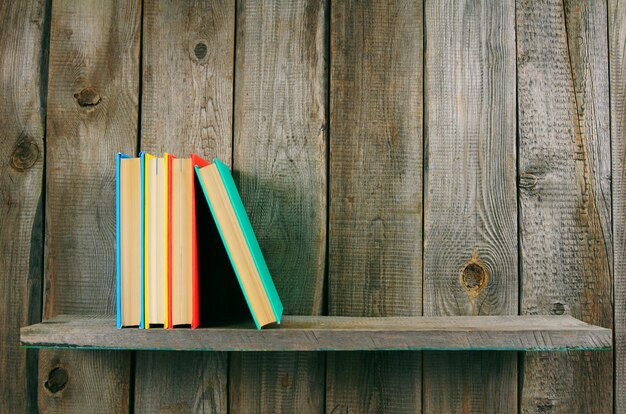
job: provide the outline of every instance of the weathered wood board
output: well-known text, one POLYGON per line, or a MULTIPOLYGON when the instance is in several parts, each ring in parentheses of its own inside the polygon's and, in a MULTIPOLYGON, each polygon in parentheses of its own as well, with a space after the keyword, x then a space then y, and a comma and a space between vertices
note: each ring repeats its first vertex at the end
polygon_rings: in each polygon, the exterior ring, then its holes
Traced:
MULTIPOLYGON (((330 31, 331 52, 330 63, 330 159, 329 178, 330 188, 328 306, 330 315, 361 316, 405 316, 420 315, 422 311, 421 267, 422 215, 422 2, 393 1, 386 3, 341 1, 331 4, 330 31)), ((421 407, 421 354, 379 353, 333 353, 328 356, 326 390, 326 411, 331 412, 419 412, 421 407)))
MULTIPOLYGON (((550 350, 554 351, 595 349, 606 350, 612 347, 612 330, 587 324, 569 316, 478 316, 426 317, 377 317, 311 316, 285 316, 281 323, 257 331, 252 321, 220 327, 166 330, 116 329, 112 318, 60 315, 52 320, 22 328, 21 344, 30 347, 65 347, 114 349, 123 348, 145 350, 169 350, 196 351, 205 350, 222 351, 282 351, 417 350, 496 350, 503 351, 522 350, 527 351, 550 350)), ((293 361, 301 361, 299 354, 293 361)))
MULTIPOLYGON (((587 322, 606 327, 612 327, 611 286, 612 250, 608 66, 607 49, 606 2, 562 1, 519 1, 516 11, 518 82, 519 138, 519 202, 521 284, 521 314, 570 314, 587 322)), ((522 412, 570 413, 575 412, 610 413, 613 407, 612 355, 608 353, 573 353, 565 355, 528 355, 525 359, 521 405, 522 412)))
MULTIPOLYGON (((486 1, 427 1, 425 10, 426 34, 425 93, 426 164, 424 206, 424 315, 483 315, 518 314, 518 288, 516 180, 515 43, 515 9, 513 1, 486 1)), ((424 412, 429 413, 454 412, 515 412, 517 408, 517 356, 513 353, 467 354, 424 353, 424 412)))
MULTIPOLYGON (((327 63, 326 18, 327 2, 323 0, 309 0, 301 2, 237 2, 236 64, 233 159, 235 179, 287 314, 316 315, 322 313, 326 246, 326 197, 327 63)), ((324 353, 240 354, 230 355, 229 389, 230 393, 229 408, 231 412, 324 412, 324 353)))
POLYGON ((20 327, 41 321, 41 292, 42 284, 44 204, 43 199, 44 133, 47 87, 47 51, 49 39, 49 2, 38 1, 25 4, 12 2, 0 7, 0 190, 0 412, 34 412, 37 408, 37 352, 18 349, 20 327))
POLYGON ((626 53, 626 2, 618 0, 608 0, 608 43, 610 80, 612 163, 612 179, 614 263, 614 336, 615 344, 614 348, 615 356, 614 378, 615 413, 626 413, 626 53))
MULTIPOLYGON (((78 314, 94 313, 115 314, 115 152, 134 154, 137 148, 139 73, 139 50, 141 11, 141 1, 60 1, 52 4, 46 140, 46 167, 44 320, 61 313, 78 314)), ((64 351, 45 350, 39 353, 39 410, 46 412, 125 412, 129 410, 130 352, 64 351)))
MULTIPOLYGON (((141 150, 156 156, 168 152, 178 157, 187 158, 193 152, 209 161, 216 157, 231 166, 232 150, 232 122, 235 20, 235 5, 229 1, 201 2, 160 1, 145 0, 143 24, 141 150)), ((157 412, 170 411, 193 412, 227 412, 227 353, 193 353, 182 355, 174 352, 160 353, 139 352, 136 359, 134 408, 136 412, 157 412)))

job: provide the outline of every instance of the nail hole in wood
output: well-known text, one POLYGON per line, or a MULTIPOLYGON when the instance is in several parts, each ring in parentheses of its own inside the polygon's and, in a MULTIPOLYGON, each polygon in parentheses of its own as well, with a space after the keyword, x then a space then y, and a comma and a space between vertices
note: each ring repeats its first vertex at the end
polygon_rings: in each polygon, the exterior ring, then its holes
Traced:
POLYGON ((56 367, 49 372, 48 378, 44 385, 47 390, 54 394, 64 389, 68 381, 68 373, 64 368, 60 367, 56 367))

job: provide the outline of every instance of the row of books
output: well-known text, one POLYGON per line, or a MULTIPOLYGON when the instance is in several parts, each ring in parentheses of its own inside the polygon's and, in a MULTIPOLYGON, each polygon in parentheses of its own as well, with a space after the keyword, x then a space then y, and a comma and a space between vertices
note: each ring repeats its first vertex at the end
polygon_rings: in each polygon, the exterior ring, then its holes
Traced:
POLYGON ((166 152, 162 158, 142 153, 137 158, 117 153, 116 164, 116 193, 117 327, 163 328, 213 326, 252 318, 258 328, 271 323, 280 323, 283 308, 257 240, 229 169, 226 165, 217 159, 210 163, 192 153, 190 158, 178 158, 166 152))

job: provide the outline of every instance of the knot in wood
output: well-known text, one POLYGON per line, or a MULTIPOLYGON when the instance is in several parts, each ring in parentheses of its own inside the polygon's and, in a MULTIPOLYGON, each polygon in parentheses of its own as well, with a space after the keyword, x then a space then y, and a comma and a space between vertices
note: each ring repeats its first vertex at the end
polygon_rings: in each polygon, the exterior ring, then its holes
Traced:
POLYGON ((60 367, 56 367, 49 372, 48 378, 44 385, 47 390, 54 394, 62 390, 66 387, 69 378, 67 372, 64 368, 60 367))
POLYGON ((521 189, 530 190, 534 189, 536 186, 538 181, 537 176, 527 173, 521 173, 519 179, 519 186, 521 189))
POLYGON ((289 374, 285 374, 282 378, 281 380, 281 384, 283 388, 288 388, 291 384, 291 380, 289 374))
POLYGON ((39 149, 36 143, 29 137, 21 136, 10 158, 10 164, 13 169, 21 172, 29 169, 36 163, 39 153, 39 149))
POLYGON ((195 55, 197 59, 202 59, 207 55, 208 49, 207 45, 203 42, 200 42, 195 45, 194 50, 194 55, 195 55))
POLYGON ((551 311, 552 314, 557 315, 563 315, 565 312, 565 306, 564 304, 559 302, 554 302, 551 311))
POLYGON ((94 88, 90 87, 86 87, 76 94, 74 94, 74 97, 77 101, 80 107, 86 107, 95 106, 99 104, 101 100, 100 96, 94 88))
POLYGON ((470 298, 471 299, 475 298, 484 288, 487 284, 489 278, 489 274, 487 269, 482 261, 478 259, 476 250, 474 250, 471 258, 462 269, 460 273, 460 282, 463 287, 470 298))

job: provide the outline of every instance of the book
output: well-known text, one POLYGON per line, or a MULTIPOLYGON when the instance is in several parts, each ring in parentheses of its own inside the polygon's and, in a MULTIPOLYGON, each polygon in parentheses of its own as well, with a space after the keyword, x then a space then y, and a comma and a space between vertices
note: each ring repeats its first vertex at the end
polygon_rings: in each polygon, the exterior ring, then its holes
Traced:
POLYGON ((200 298, 198 276, 198 240, 196 228, 196 206, 194 165, 201 166, 209 165, 206 161, 193 153, 190 158, 178 158, 170 154, 165 154, 165 161, 167 172, 167 238, 168 242, 167 261, 168 292, 167 297, 168 321, 167 328, 183 325, 188 325, 196 329, 200 323, 200 298))
POLYGON ((149 154, 145 154, 144 169, 144 297, 144 307, 145 321, 144 325, 146 329, 156 326, 165 326, 166 306, 165 286, 166 280, 166 251, 165 228, 167 222, 165 212, 166 192, 166 178, 164 162, 164 158, 158 158, 149 154))
POLYGON ((258 329, 271 323, 280 323, 283 307, 245 209, 230 171, 226 165, 216 158, 210 164, 204 167, 197 164, 194 168, 209 208, 244 297, 254 321, 258 329))
POLYGON ((134 158, 124 154, 118 153, 116 157, 116 276, 117 287, 116 292, 117 327, 135 326, 144 327, 143 254, 143 206, 144 202, 143 193, 143 168, 145 157, 134 158))

